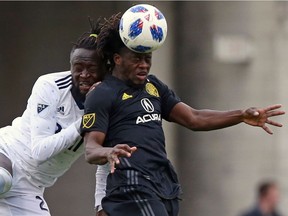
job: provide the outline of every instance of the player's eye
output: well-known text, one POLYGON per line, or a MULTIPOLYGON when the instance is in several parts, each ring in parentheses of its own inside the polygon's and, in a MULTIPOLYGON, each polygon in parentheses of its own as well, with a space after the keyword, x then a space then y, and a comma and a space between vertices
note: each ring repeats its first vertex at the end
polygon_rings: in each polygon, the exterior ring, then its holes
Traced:
POLYGON ((88 68, 88 71, 91 73, 96 73, 98 69, 98 67, 96 66, 92 66, 88 68))
POLYGON ((152 56, 148 57, 150 56, 146 57, 145 59, 147 63, 151 63, 152 58, 150 57, 152 56))
POLYGON ((75 65, 74 67, 74 71, 78 73, 81 73, 84 69, 85 68, 80 65, 75 65))
POLYGON ((140 58, 138 57, 134 57, 133 60, 135 62, 139 62, 140 60, 140 58))

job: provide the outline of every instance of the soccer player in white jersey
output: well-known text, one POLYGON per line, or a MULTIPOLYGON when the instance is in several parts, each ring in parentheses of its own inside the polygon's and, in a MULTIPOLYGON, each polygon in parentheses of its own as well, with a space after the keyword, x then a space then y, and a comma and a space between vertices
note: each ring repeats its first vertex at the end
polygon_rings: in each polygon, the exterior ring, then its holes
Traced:
POLYGON ((7 126, 0 129, 0 216, 50 216, 49 209, 43 197, 44 189, 54 184, 58 177, 64 174, 83 152, 83 141, 79 133, 81 118, 83 114, 83 105, 86 94, 94 83, 100 80, 105 71, 102 66, 100 58, 96 52, 96 48, 97 34, 100 28, 97 23, 91 23, 91 31, 83 34, 73 46, 70 57, 71 67, 70 71, 51 73, 46 75, 40 76, 34 85, 32 92, 28 100, 27 107, 22 116, 17 118, 13 121, 11 126, 7 126))

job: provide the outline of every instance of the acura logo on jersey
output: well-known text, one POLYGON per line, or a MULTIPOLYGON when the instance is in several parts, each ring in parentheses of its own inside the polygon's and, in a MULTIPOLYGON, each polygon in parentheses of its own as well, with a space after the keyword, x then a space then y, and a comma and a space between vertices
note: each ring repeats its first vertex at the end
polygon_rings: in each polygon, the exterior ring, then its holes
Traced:
POLYGON ((153 113, 155 109, 151 101, 147 98, 143 98, 141 101, 141 104, 145 111, 149 113, 142 116, 138 116, 136 120, 136 124, 145 123, 152 121, 157 121, 161 122, 161 114, 153 113))
POLYGON ((149 113, 150 113, 154 112, 154 107, 152 103, 149 99, 145 98, 144 97, 141 101, 141 104, 145 111, 149 113))

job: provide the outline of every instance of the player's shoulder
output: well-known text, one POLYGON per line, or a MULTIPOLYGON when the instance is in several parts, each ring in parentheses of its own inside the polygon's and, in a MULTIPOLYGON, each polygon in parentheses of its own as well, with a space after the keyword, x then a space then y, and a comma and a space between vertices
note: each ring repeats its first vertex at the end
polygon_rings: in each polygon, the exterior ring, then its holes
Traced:
POLYGON ((64 89, 72 85, 72 75, 70 71, 63 71, 65 72, 60 72, 50 73, 42 75, 37 79, 36 83, 41 83, 46 85, 47 84, 51 86, 53 86, 59 89, 64 89))
POLYGON ((147 80, 148 82, 155 83, 157 85, 163 85, 164 84, 156 75, 150 74, 149 76, 148 74, 147 80))
POLYGON ((156 88, 160 90, 165 89, 168 87, 165 83, 161 81, 158 77, 152 74, 150 75, 148 75, 147 80, 148 84, 153 84, 156 88))
POLYGON ((110 85, 108 81, 104 80, 96 86, 92 91, 94 94, 110 94, 108 95, 114 94, 112 93, 116 90, 113 88, 114 87, 110 85))
POLYGON ((150 73, 147 77, 148 81, 158 81, 159 79, 155 76, 157 75, 151 74, 150 73))
POLYGON ((121 83, 123 86, 123 82, 121 82, 117 79, 114 77, 110 75, 107 75, 101 83, 97 85, 93 91, 95 94, 108 95, 110 96, 117 95, 117 92, 121 91, 122 88, 121 83))
POLYGON ((95 102, 99 102, 103 103, 103 101, 107 101, 106 102, 113 99, 116 94, 117 93, 113 90, 113 86, 111 86, 104 80, 99 84, 91 91, 86 95, 86 102, 92 101, 95 102))

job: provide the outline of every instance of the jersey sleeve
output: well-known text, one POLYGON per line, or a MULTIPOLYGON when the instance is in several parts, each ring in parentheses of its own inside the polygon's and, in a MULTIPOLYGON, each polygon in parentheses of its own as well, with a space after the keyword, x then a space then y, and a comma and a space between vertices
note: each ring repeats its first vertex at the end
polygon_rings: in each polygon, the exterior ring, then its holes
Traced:
POLYGON ((102 83, 96 87, 93 91, 89 93, 85 101, 85 112, 82 118, 81 127, 81 135, 83 136, 86 132, 97 131, 102 132, 106 134, 108 129, 109 123, 109 118, 112 107, 112 93, 107 86, 103 83, 102 83))
POLYGON ((101 202, 102 200, 106 195, 106 185, 107 177, 109 173, 109 163, 108 163, 104 165, 98 165, 97 170, 95 175, 96 177, 95 197, 95 207, 96 211, 98 211, 102 210, 101 202))
POLYGON ((180 98, 176 95, 174 91, 173 91, 165 84, 161 81, 155 76, 154 75, 150 75, 149 78, 150 81, 155 84, 155 85, 159 92, 159 94, 161 98, 161 112, 162 116, 165 120, 169 121, 169 115, 172 109, 177 103, 181 102, 180 98))
POLYGON ((81 119, 76 120, 68 127, 55 134, 57 127, 56 119, 57 107, 60 98, 56 84, 49 81, 45 80, 45 77, 40 77, 35 83, 33 87, 31 95, 28 101, 27 109, 31 112, 30 121, 30 126, 32 153, 32 157, 39 163, 43 162, 54 156, 73 145, 77 140, 81 139, 80 133, 78 132, 80 125, 81 119))

